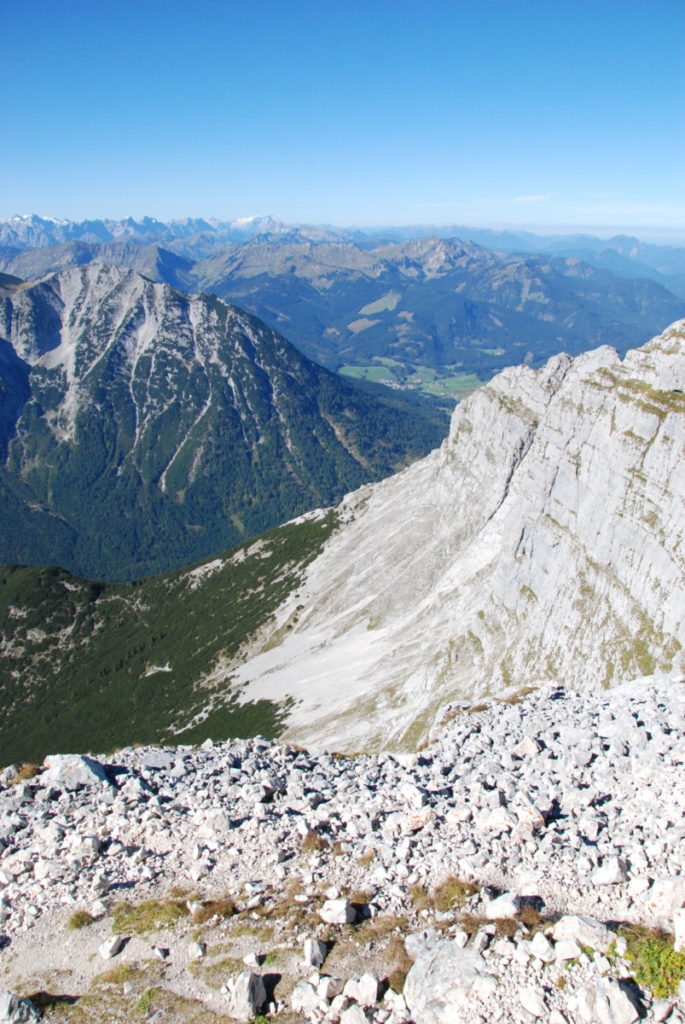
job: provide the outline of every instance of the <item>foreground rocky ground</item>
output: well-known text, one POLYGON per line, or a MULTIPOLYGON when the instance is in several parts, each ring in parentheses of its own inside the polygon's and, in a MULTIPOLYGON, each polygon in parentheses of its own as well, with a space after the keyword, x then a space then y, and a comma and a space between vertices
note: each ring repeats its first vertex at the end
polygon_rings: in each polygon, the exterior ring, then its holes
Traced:
POLYGON ((104 758, 53 757, 40 770, 11 766, 0 773, 0 986, 18 997, 0 999, 0 1021, 43 1018, 55 1022, 207 1022, 270 1015, 280 1022, 470 1024, 547 1021, 553 1024, 631 1024, 635 1020, 685 1022, 685 799, 685 686, 683 680, 651 677, 608 691, 578 693, 551 687, 485 706, 452 705, 434 742, 418 754, 344 757, 255 740, 174 749, 130 748, 104 758))

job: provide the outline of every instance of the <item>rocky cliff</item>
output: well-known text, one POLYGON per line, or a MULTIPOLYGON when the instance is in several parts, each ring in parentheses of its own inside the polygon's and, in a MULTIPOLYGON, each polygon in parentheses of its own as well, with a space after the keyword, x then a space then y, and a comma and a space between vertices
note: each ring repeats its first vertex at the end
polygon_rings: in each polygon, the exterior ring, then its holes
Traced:
POLYGON ((413 745, 428 733, 442 704, 456 698, 477 698, 552 679, 575 685, 607 685, 656 671, 683 672, 685 630, 685 322, 681 321, 622 361, 606 347, 575 358, 556 356, 538 373, 522 366, 505 371, 459 406, 441 449, 397 476, 349 495, 340 509, 345 522, 309 568, 305 583, 279 608, 276 627, 236 674, 247 699, 294 697, 298 703, 290 719, 290 737, 346 749, 393 744, 413 745))

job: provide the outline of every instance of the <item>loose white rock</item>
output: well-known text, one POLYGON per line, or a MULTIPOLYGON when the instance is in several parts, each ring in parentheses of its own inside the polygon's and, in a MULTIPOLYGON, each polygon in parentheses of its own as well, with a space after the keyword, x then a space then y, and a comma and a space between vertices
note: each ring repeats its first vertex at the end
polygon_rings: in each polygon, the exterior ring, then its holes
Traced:
POLYGON ((519 911, 521 906, 521 898, 517 895, 513 893, 505 893, 488 902, 485 907, 485 915, 489 920, 508 919, 515 917, 519 911))
POLYGON ((587 1024, 596 1021, 600 1024, 632 1024, 640 1018, 640 1011, 624 989, 616 980, 600 978, 591 986, 584 990, 579 1008, 587 1024))
POLYGON ((115 935, 103 942, 98 948, 99 953, 102 958, 106 960, 112 959, 121 951, 125 944, 126 940, 124 937, 115 935))
POLYGON ((340 1016, 340 1024, 368 1024, 367 1018, 362 1007, 357 1004, 353 1004, 343 1011, 340 1016))
POLYGON ((38 1021, 42 1015, 39 1010, 29 999, 21 998, 6 990, 0 994, 0 1024, 28 1024, 28 1022, 38 1021))
POLYGON ((581 946, 586 946, 604 953, 609 947, 613 939, 613 935, 607 927, 595 919, 574 915, 564 915, 555 925, 553 929, 553 936, 555 940, 570 939, 576 942, 581 946))
POLYGON ((540 1018, 545 1016, 547 1012, 547 1006, 537 990, 529 986, 522 989, 519 993, 519 1001, 522 1007, 529 1013, 536 1018, 540 1018))
POLYGON ((353 923, 356 918, 356 911, 349 901, 343 898, 325 901, 319 913, 322 920, 327 923, 332 924, 346 924, 353 923))
POLYGON ((611 885, 618 884, 626 880, 627 876, 627 870, 625 862, 620 858, 616 856, 612 856, 605 859, 602 864, 592 875, 592 882, 596 885, 611 885))
POLYGON ((343 989, 343 994, 365 1007, 371 1007, 377 1002, 379 994, 379 982, 377 977, 370 973, 365 973, 360 978, 348 980, 343 989))
POLYGON ((319 967, 323 964, 327 954, 327 948, 326 943, 313 939, 309 938, 304 941, 304 952, 303 961, 308 966, 319 967))
POLYGON ((222 990, 226 997, 226 1011, 229 1016, 237 1020, 246 1021, 256 1016, 265 1004, 267 998, 266 991, 262 977, 251 972, 243 972, 228 981, 222 990))

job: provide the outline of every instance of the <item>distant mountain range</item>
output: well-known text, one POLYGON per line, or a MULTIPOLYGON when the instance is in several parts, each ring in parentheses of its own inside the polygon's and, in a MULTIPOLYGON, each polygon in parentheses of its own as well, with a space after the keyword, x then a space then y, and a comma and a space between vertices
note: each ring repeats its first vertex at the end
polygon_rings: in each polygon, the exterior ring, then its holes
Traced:
POLYGON ((606 239, 587 234, 558 234, 542 235, 523 230, 503 230, 476 228, 463 225, 429 225, 348 229, 325 225, 289 225, 272 216, 254 216, 225 221, 214 218, 188 218, 164 222, 154 218, 94 219, 77 222, 28 214, 0 223, 0 246, 19 251, 77 241, 96 243, 131 241, 137 244, 162 244, 192 259, 204 258, 222 247, 266 235, 276 238, 296 238, 314 241, 347 241, 367 249, 429 237, 458 238, 502 253, 547 253, 558 256, 580 258, 594 266, 628 278, 649 278, 685 298, 685 247, 647 243, 633 236, 619 235, 606 239))
POLYGON ((454 716, 485 696, 517 700, 517 690, 547 679, 575 689, 659 673, 685 678, 685 553, 683 531, 685 480, 685 320, 621 360, 606 347, 577 357, 557 356, 537 373, 524 365, 506 371, 459 405, 444 445, 401 473, 349 495, 334 511, 312 513, 258 540, 189 569, 134 584, 90 584, 57 570, 6 568, 0 572, 1 675, 0 738, 7 757, 41 757, 56 744, 82 750, 139 742, 186 742, 259 732, 330 749, 416 748, 445 713, 454 716))
MULTIPOLYGON (((122 220, 92 219, 76 222, 64 219, 46 218, 34 214, 13 216, 9 221, 0 222, 0 244, 26 249, 56 245, 75 240, 96 243, 129 240, 139 243, 186 241, 192 246, 212 241, 217 245, 244 241, 263 234, 289 234, 295 229, 271 216, 256 216, 223 221, 217 219, 189 218, 164 222, 148 216, 138 219, 128 217, 122 220)), ((341 229, 300 225, 297 230, 313 238, 326 238, 353 237, 354 233, 341 229)))
POLYGON ((211 292, 250 311, 281 332, 304 354, 333 370, 406 389, 424 390, 450 402, 508 365, 524 362, 536 367, 562 349, 574 355, 605 342, 623 352, 685 313, 685 249, 644 245, 636 239, 617 238, 605 243, 587 236, 547 239, 537 235, 470 232, 497 246, 547 247, 547 252, 502 252, 456 237, 406 238, 411 229, 390 229, 376 236, 326 227, 290 227, 268 217, 229 222, 190 220, 165 224, 151 219, 119 221, 55 222, 33 217, 16 219, 0 226, 0 271, 33 280, 52 271, 99 261, 127 268, 190 293, 211 292), (681 288, 680 297, 667 289, 665 284, 681 288))
POLYGON ((211 295, 188 296, 124 268, 88 262, 26 285, 6 276, 0 282, 0 560, 33 564, 57 563, 77 573, 112 579, 129 578, 190 563, 318 506, 329 505, 363 482, 388 475, 440 443, 447 425, 443 416, 416 399, 346 380, 313 363, 259 320, 211 295))

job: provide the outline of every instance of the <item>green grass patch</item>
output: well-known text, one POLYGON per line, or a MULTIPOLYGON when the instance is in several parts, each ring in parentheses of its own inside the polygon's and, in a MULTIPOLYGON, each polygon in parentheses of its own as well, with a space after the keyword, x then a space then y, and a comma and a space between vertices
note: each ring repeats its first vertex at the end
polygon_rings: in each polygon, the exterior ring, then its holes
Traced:
POLYGON ((664 999, 676 994, 681 980, 685 979, 685 952, 675 952, 673 936, 661 932, 635 926, 628 926, 620 931, 626 939, 628 946, 625 958, 632 965, 635 979, 640 985, 650 988, 656 998, 664 999))
POLYGON ((173 926, 181 919, 188 916, 188 909, 184 902, 174 900, 163 902, 151 899, 140 904, 134 905, 124 902, 119 904, 114 908, 113 919, 113 933, 118 934, 142 934, 173 926))
POLYGON ((83 909, 80 909, 71 914, 67 924, 67 928, 72 931, 79 930, 92 924, 95 919, 89 912, 83 909))

